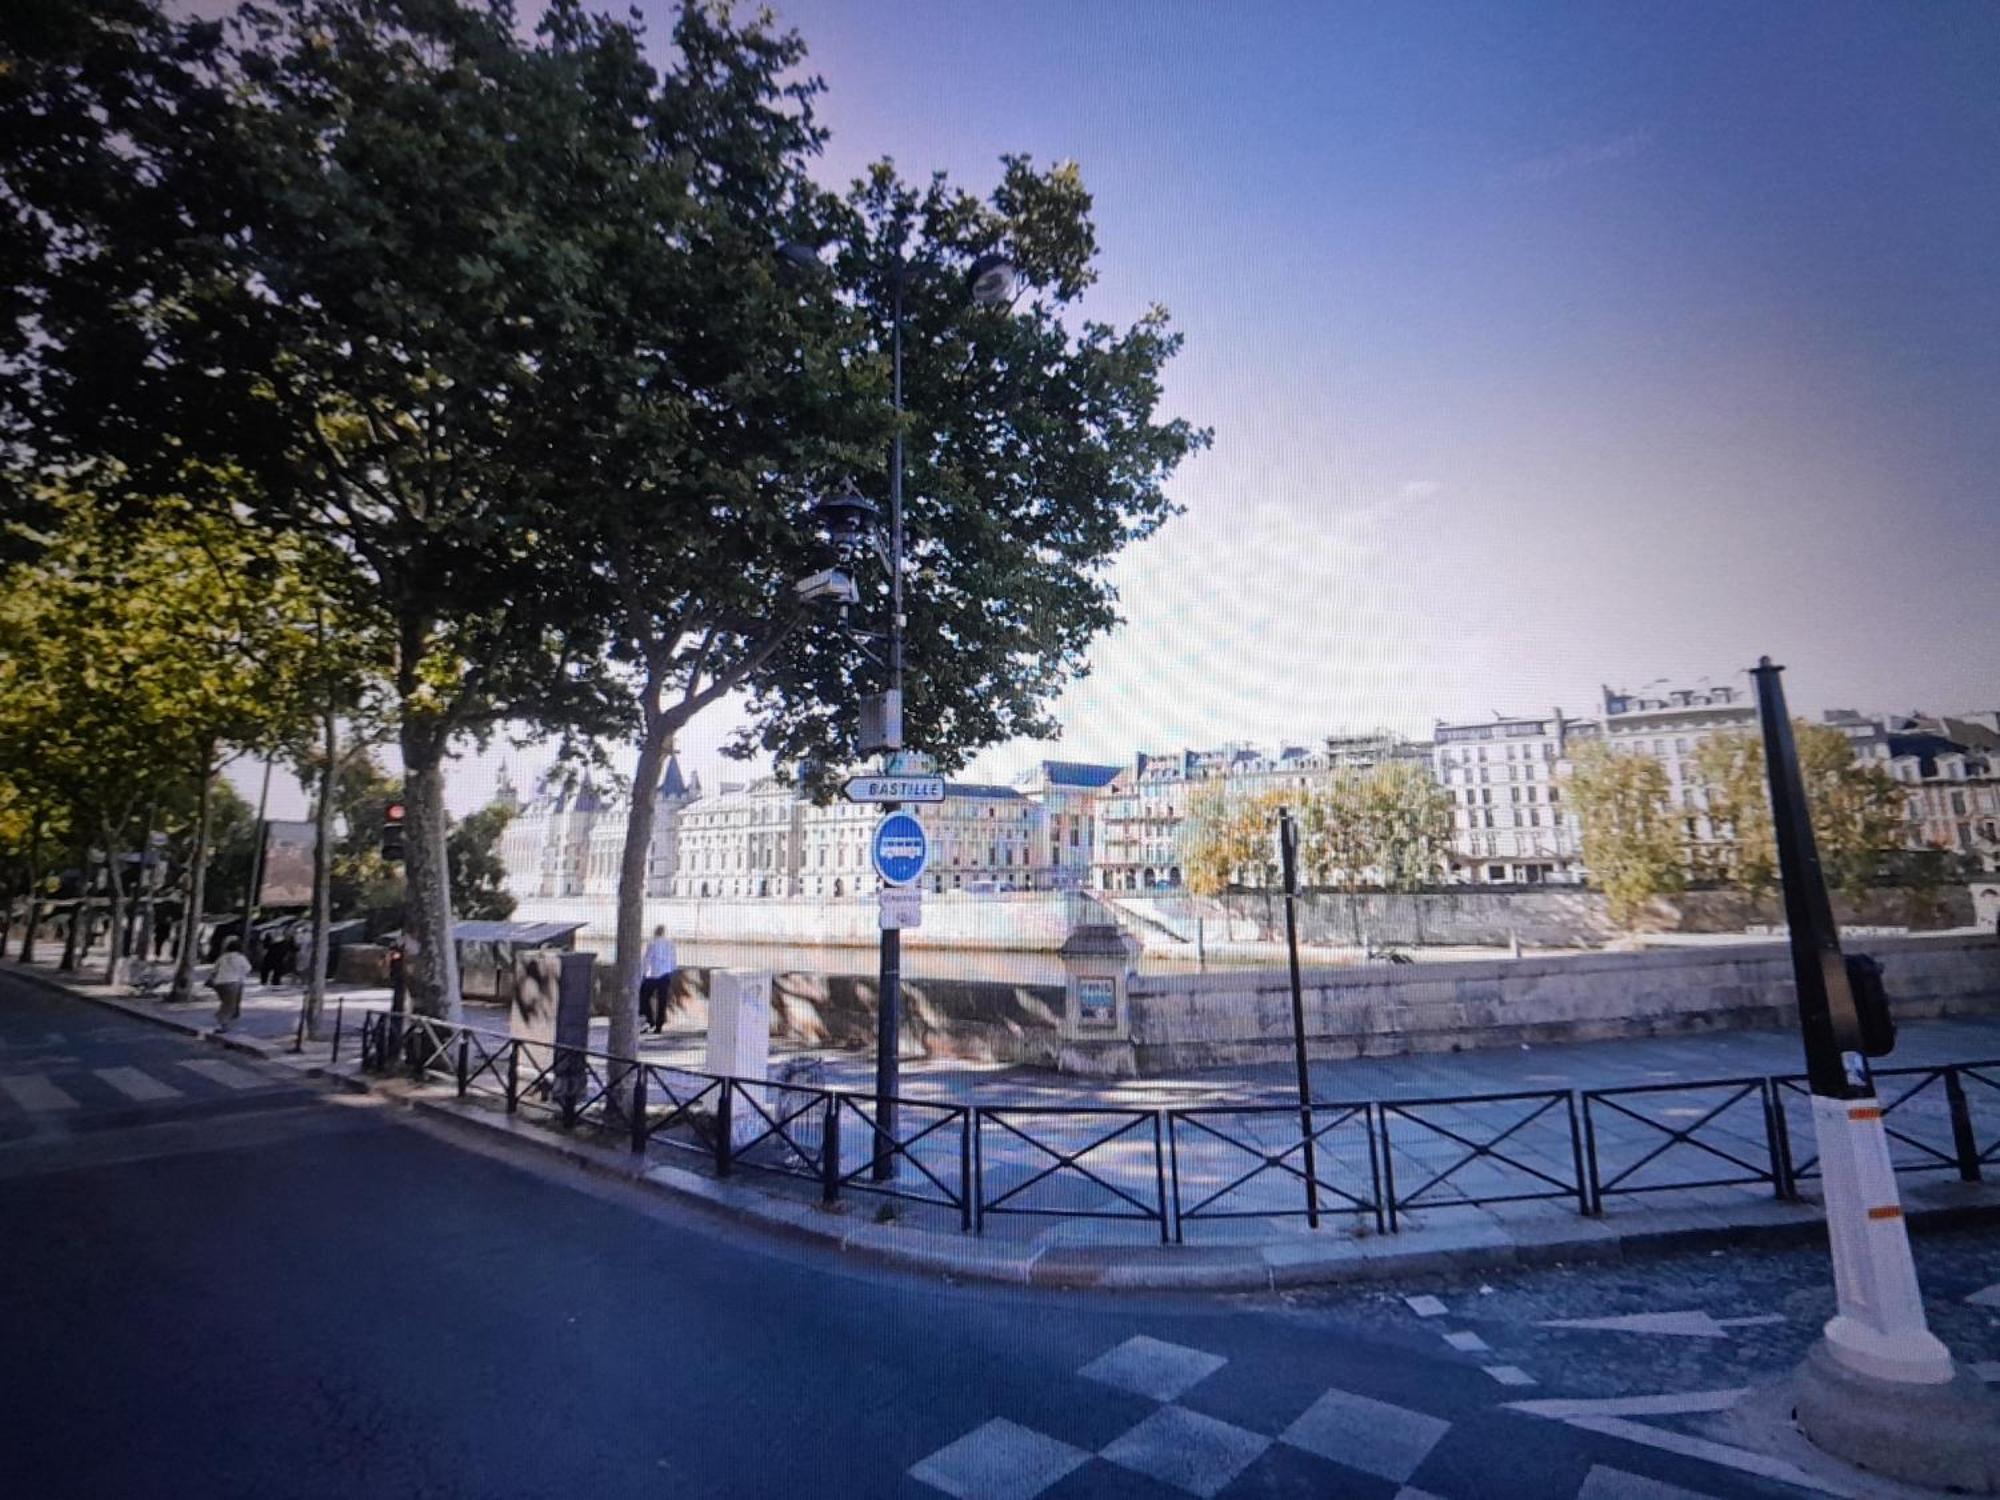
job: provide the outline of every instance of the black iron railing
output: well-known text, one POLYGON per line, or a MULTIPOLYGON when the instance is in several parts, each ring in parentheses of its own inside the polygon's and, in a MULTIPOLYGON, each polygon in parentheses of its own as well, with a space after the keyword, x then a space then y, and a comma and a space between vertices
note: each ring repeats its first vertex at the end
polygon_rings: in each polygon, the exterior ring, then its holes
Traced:
POLYGON ((1315 1224, 1322 1211, 1372 1213, 1378 1230, 1386 1228, 1374 1111, 1370 1103, 1314 1102, 1307 1113, 1309 1132, 1297 1105, 1242 1105, 1170 1109, 1166 1113, 1176 1240, 1184 1239, 1184 1225, 1198 1219, 1305 1217, 1315 1224), (1358 1135, 1365 1146, 1365 1178, 1360 1175, 1361 1156, 1352 1139, 1358 1135), (1309 1174, 1305 1144, 1310 1138, 1314 1146, 1309 1174))
POLYGON ((1379 1103, 1378 1108, 1389 1227, 1395 1230, 1400 1213, 1415 1209, 1575 1197, 1580 1213, 1591 1213, 1574 1092, 1562 1090, 1513 1092, 1379 1103), (1417 1187, 1400 1193, 1396 1186, 1398 1151, 1404 1155, 1406 1177, 1421 1178, 1417 1187), (1563 1128, 1552 1147, 1547 1138, 1552 1128, 1532 1129, 1551 1115, 1563 1128), (1404 1126, 1399 1142, 1391 1127, 1396 1121, 1404 1126))
POLYGON ((1695 1083, 1665 1083, 1583 1091, 1582 1098, 1586 1159, 1592 1205, 1601 1212, 1606 1196, 1739 1185, 1768 1185, 1776 1197, 1790 1195, 1770 1081, 1754 1077, 1695 1083), (1599 1117, 1608 1117, 1605 1138, 1599 1138, 1599 1117))
POLYGON ((1134 1108, 1037 1105, 977 1109, 973 1133, 974 1228, 988 1216, 1017 1214, 1067 1218, 1128 1219, 1157 1223, 1163 1244, 1171 1238, 1160 1111, 1134 1108), (989 1136, 1020 1143, 1022 1161, 996 1165, 989 1184, 985 1144, 989 1136), (1128 1159, 1138 1167, 1141 1181, 1121 1185, 1128 1159), (1143 1181, 1149 1164, 1151 1183, 1143 1181))
MULTIPOLYGON (((1791 1199, 1819 1168, 1786 1115, 1807 1098, 1803 1077, 1700 1080, 1581 1091, 1545 1090, 1405 1100, 1251 1104, 1159 1109, 1088 1104, 978 1106, 899 1098, 893 1134, 878 1127, 872 1095, 816 1086, 719 1076, 666 1064, 635 1062, 552 1042, 517 1039, 420 1015, 364 1011, 360 1025, 361 1067, 450 1085, 460 1097, 487 1099, 569 1130, 590 1129, 639 1151, 675 1151, 725 1177, 740 1168, 818 1183, 828 1204, 851 1192, 885 1196, 949 1211, 968 1232, 1004 1215, 1128 1220, 1155 1226, 1163 1242, 1184 1240, 1188 1224, 1220 1219, 1361 1216, 1394 1233, 1406 1212, 1571 1198, 1585 1215, 1624 1195, 1730 1186, 1763 1187, 1791 1199)), ((1970 1182, 2000 1158, 2000 1061, 1877 1070, 1878 1091, 1898 1171, 1954 1171, 1970 1182)))
MULTIPOLYGON (((1896 1172, 1955 1171, 1964 1182, 1982 1181, 1982 1167, 2000 1157, 2000 1118, 1994 1119, 1992 1141, 1981 1148, 1975 1100, 2000 1117, 2000 1061, 1872 1070, 1896 1172)), ((1818 1155, 1801 1143, 1812 1139, 1809 1086, 1803 1075, 1772 1078, 1776 1132, 1787 1178, 1795 1194, 1797 1183, 1821 1176, 1818 1155), (1794 1129, 1789 1106, 1802 1105, 1804 1131, 1794 1129)))

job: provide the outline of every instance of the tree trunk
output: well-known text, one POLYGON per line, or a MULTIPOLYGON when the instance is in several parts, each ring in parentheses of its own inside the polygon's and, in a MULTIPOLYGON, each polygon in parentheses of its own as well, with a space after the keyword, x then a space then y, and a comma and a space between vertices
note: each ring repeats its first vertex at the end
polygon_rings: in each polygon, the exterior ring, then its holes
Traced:
POLYGON ((66 927, 64 945, 58 967, 60 972, 73 973, 77 968, 81 954, 87 944, 91 914, 89 887, 89 863, 87 845, 78 852, 78 863, 83 869, 82 890, 71 907, 70 919, 66 927))
POLYGON ((406 724, 401 738, 404 767, 406 900, 403 929, 405 981, 412 1011, 457 1023, 463 1018, 450 896, 441 745, 406 724))
POLYGON ((325 713, 323 750, 325 758, 315 811, 316 832, 313 874, 313 910, 310 952, 303 1004, 303 1035, 308 1041, 318 1035, 330 958, 331 884, 331 834, 339 749, 338 718, 331 703, 325 713))
POLYGON ((167 998, 173 1002, 187 1002, 193 999, 194 974, 205 895, 213 782, 217 773, 214 764, 214 747, 211 742, 203 747, 197 812, 187 888, 178 937, 175 974, 167 998))
POLYGON ((639 993, 644 945, 643 905, 656 808, 656 796, 670 740, 665 722, 650 713, 642 736, 631 786, 631 798, 622 854, 615 927, 615 962, 610 1013, 609 1051, 613 1058, 636 1059, 639 1021, 639 993))
POLYGON ((28 881, 26 922, 22 941, 17 956, 17 963, 26 964, 33 961, 37 930, 40 919, 40 904, 42 877, 40 865, 41 843, 43 824, 38 812, 31 823, 31 833, 28 856, 28 881))
POLYGON ((119 867, 120 855, 117 836, 106 819, 101 824, 106 846, 106 871, 109 890, 107 944, 108 951, 105 970, 105 984, 112 985, 117 983, 120 962, 124 955, 126 941, 124 891, 121 873, 119 867))

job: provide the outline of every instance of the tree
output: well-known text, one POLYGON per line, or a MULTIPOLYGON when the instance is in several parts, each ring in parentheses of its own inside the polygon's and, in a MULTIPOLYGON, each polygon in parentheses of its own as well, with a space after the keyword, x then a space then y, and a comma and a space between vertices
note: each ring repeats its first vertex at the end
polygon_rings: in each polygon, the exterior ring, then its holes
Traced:
POLYGON ((604 259, 588 284, 606 301, 560 350, 560 377, 583 398, 537 409, 552 429, 544 448, 576 462, 570 513, 613 596, 609 637, 633 706, 639 744, 620 874, 611 1050, 626 1056, 636 1035, 642 904, 658 780, 679 731, 728 692, 748 690, 753 724, 735 748, 826 773, 856 760, 857 698, 887 684, 847 627, 881 628, 881 575, 863 558, 870 599, 859 618, 808 612, 792 585, 832 561, 806 513, 811 493, 853 481, 881 501, 889 490, 891 307, 904 305, 908 551, 917 574, 907 606, 913 659, 905 706, 906 736, 949 771, 983 744, 1055 730, 1046 709, 1094 635, 1117 621, 1106 570, 1115 553, 1172 514, 1163 481, 1207 436, 1157 416, 1160 368, 1179 346, 1157 308, 1126 332, 1075 319, 1096 251, 1088 197, 1075 168, 1006 159, 998 185, 984 199, 938 176, 916 189, 880 163, 841 200, 816 188, 807 169, 823 143, 799 37, 703 4, 683 7, 671 32, 671 66, 655 79, 630 28, 557 5, 546 29, 553 57, 606 99, 610 118, 645 120, 644 132, 585 138, 587 173, 600 185, 590 246, 604 259), (1005 245, 1022 269, 1030 300, 1012 309, 971 308, 963 292, 970 265, 1005 245), (776 253, 782 244, 823 248, 817 270, 776 253))
POLYGON ((1636 925, 1651 898, 1685 889, 1686 871, 1680 819, 1671 804, 1668 776, 1659 762, 1645 755, 1619 753, 1600 743, 1583 746, 1574 759, 1567 794, 1581 823, 1584 860, 1594 884, 1606 894, 1612 919, 1624 927, 1636 925))
POLYGON ((1761 736, 1750 733, 1717 733, 1700 742, 1695 752, 1693 769, 1716 840, 1707 851, 1697 851, 1704 864, 1694 873, 1723 879, 1756 898, 1776 888, 1778 873, 1761 736))
POLYGON ((1403 761, 1391 761, 1370 769, 1358 781, 1362 843, 1366 866, 1373 869, 1385 889, 1409 893, 1435 881, 1444 869, 1453 838, 1449 795, 1436 783, 1426 769, 1403 761))
POLYGON ((1795 723, 1795 738, 1821 865, 1832 886, 1854 899, 1881 877, 1884 865, 1902 845, 1907 794, 1883 766, 1860 763, 1852 742, 1834 726, 1795 723))
POLYGON ((513 813, 506 805, 496 802, 468 815, 452 828, 448 842, 453 908, 459 916, 476 919, 503 920, 512 914, 516 901, 504 888, 506 869, 499 853, 499 842, 513 813))
MULTIPOLYGON (((1831 886, 1856 899, 1882 875, 1902 846, 1906 792, 1883 767, 1858 761, 1852 742, 1834 726, 1794 720, 1794 737, 1821 866, 1831 886)), ((1763 743, 1759 734, 1716 734, 1700 746, 1694 761, 1710 816, 1722 838, 1722 873, 1741 889, 1760 896, 1776 887, 1778 873, 1763 743)))
POLYGON ((1247 885, 1271 887, 1279 883, 1277 844, 1277 814, 1286 801, 1283 793, 1272 791, 1253 792, 1232 785, 1225 779, 1215 779, 1199 785, 1192 795, 1181 853, 1185 884, 1195 895, 1212 896, 1247 885))
MULTIPOLYGON (((306 545, 247 530, 236 518, 167 496, 138 517, 122 518, 94 495, 59 489, 44 499, 55 526, 37 534, 37 560, 16 565, 5 577, 0 626, 9 657, 0 670, 0 698, 13 700, 5 719, 23 727, 24 738, 5 748, 11 765, 31 765, 71 813, 72 827, 101 850, 107 870, 114 937, 108 962, 113 971, 122 954, 123 855, 135 847, 135 821, 176 784, 205 786, 216 773, 219 746, 271 744, 294 727, 301 709, 299 688, 314 653, 302 627, 310 597, 306 545)), ((207 850, 204 795, 192 850, 189 910, 201 910, 207 850)), ((193 922, 186 924, 174 992, 183 998, 191 986, 193 922)))
POLYGON ((154 258, 146 295, 114 299, 108 317, 129 352, 107 371, 119 412, 145 412, 152 428, 94 422, 72 402, 61 413, 81 449, 112 453, 141 474, 226 459, 252 477, 256 519, 273 533, 320 537, 339 554, 343 631, 365 641, 393 690, 409 812, 409 992, 418 1011, 454 1014, 458 1001, 447 870, 443 767, 450 746, 509 720, 603 730, 618 723, 600 689, 604 639, 589 560, 559 552, 568 505, 531 412, 577 399, 573 387, 550 378, 564 347, 602 308, 590 298, 600 181, 580 143, 630 126, 546 47, 521 42, 509 7, 433 0, 288 0, 238 12, 204 73, 218 78, 227 107, 162 136, 172 179, 184 184, 178 259, 154 258))

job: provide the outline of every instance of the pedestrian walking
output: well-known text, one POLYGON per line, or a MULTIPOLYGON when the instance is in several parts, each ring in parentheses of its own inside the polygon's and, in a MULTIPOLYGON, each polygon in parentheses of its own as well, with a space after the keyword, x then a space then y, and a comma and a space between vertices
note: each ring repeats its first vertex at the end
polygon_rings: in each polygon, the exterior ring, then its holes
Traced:
POLYGON ((667 1006, 677 965, 675 946, 663 925, 657 927, 645 950, 639 996, 642 1015, 656 1035, 663 1032, 667 1006))
POLYGON ((227 1032, 239 1017, 244 986, 252 971, 248 958, 243 954, 239 940, 233 937, 226 940, 222 954, 218 959, 210 981, 219 1001, 217 1023, 218 1032, 227 1032))
POLYGON ((273 986, 280 983, 289 976, 292 970, 296 951, 295 941, 288 934, 265 942, 260 968, 260 981, 267 986, 273 986))

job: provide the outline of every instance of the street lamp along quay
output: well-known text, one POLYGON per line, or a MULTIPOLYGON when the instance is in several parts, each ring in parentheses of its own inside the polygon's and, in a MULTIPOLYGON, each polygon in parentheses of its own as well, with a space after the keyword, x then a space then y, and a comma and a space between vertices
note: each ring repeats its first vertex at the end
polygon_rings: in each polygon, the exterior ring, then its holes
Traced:
MULTIPOLYGON (((850 551, 863 542, 873 547, 889 574, 891 598, 886 690, 863 701, 857 746, 864 754, 882 752, 889 757, 883 769, 891 772, 905 748, 902 731, 905 613, 903 329, 907 288, 912 274, 932 274, 944 268, 928 261, 913 263, 898 252, 890 270, 893 433, 889 477, 888 538, 880 537, 880 509, 854 489, 851 479, 838 494, 821 498, 810 509, 837 548, 850 551)), ((873 1179, 884 1182, 895 1176, 896 1102, 900 1084, 900 927, 880 928, 873 1179)), ((1017 268, 1011 256, 995 250, 976 257, 965 274, 964 297, 977 306, 992 307, 1010 302, 1017 286, 1017 268)), ((833 568, 795 585, 802 599, 834 599, 844 606, 859 601, 852 578, 833 568)), ((775 249, 782 263, 804 272, 824 270, 814 247, 788 241, 775 249)), ((886 803, 884 815, 900 810, 899 803, 886 803)))

